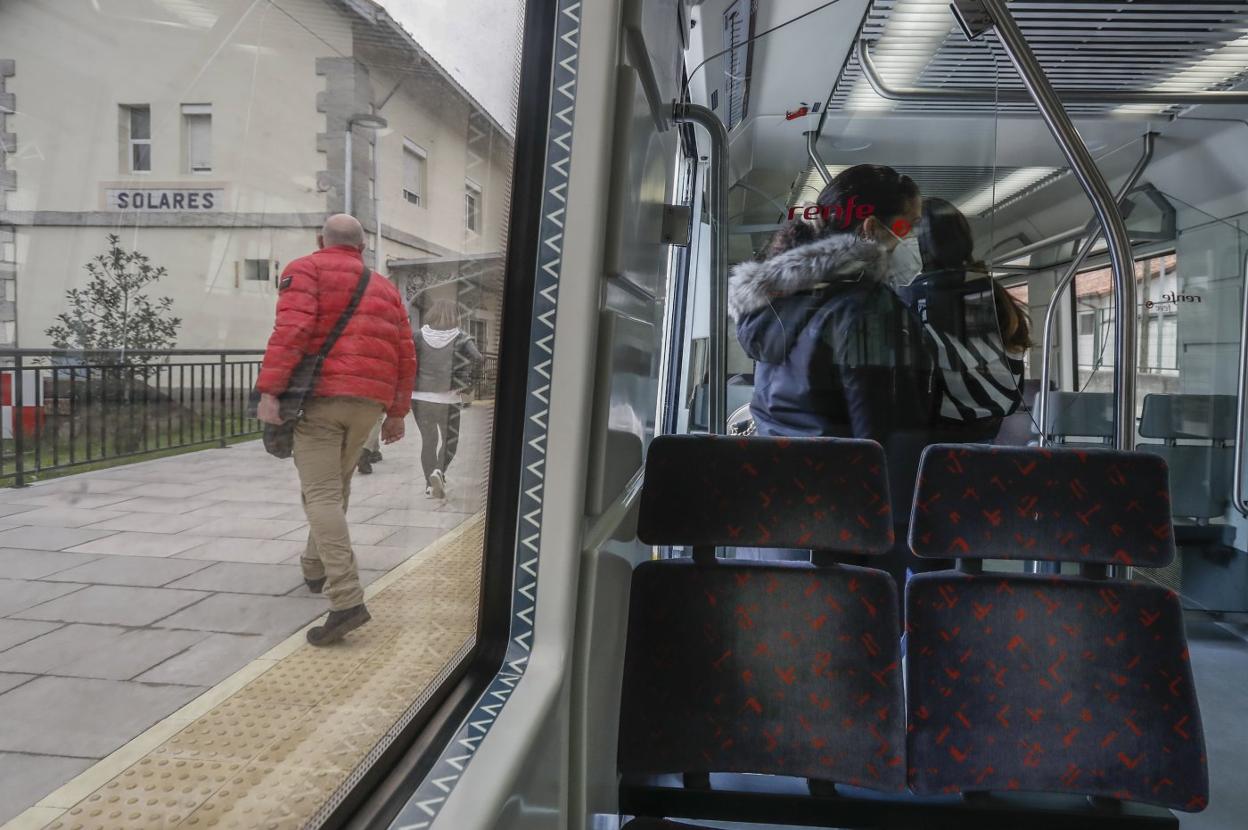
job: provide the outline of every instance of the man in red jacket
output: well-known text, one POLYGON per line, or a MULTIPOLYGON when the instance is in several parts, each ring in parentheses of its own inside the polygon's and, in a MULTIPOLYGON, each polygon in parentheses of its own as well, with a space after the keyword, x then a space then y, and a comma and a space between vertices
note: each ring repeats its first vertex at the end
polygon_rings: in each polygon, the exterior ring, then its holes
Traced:
POLYGON ((270 337, 257 384, 261 397, 257 416, 267 423, 280 424, 278 396, 286 390, 292 372, 304 356, 316 354, 347 307, 365 271, 369 281, 356 309, 325 360, 315 389, 295 429, 293 455, 300 479, 303 503, 310 527, 307 547, 301 561, 305 582, 312 593, 326 592, 332 607, 325 625, 310 629, 306 639, 315 646, 334 642, 369 621, 346 520, 351 479, 366 438, 383 413, 382 438, 387 445, 401 439, 416 371, 416 358, 407 310, 397 289, 385 278, 363 267, 364 233, 360 223, 346 213, 329 217, 317 239, 320 250, 290 262, 281 274, 275 326, 270 337))

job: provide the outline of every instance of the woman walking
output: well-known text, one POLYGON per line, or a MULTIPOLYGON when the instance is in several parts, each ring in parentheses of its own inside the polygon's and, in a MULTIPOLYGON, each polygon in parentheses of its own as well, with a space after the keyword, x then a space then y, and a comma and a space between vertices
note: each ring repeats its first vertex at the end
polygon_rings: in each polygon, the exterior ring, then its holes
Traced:
POLYGON ((457 451, 460 426, 460 411, 464 403, 463 394, 467 392, 482 358, 471 336, 459 329, 459 307, 453 300, 436 300, 425 316, 424 324, 414 338, 418 357, 418 371, 412 398, 412 410, 422 441, 421 460, 426 483, 426 498, 445 498, 447 470, 457 451))

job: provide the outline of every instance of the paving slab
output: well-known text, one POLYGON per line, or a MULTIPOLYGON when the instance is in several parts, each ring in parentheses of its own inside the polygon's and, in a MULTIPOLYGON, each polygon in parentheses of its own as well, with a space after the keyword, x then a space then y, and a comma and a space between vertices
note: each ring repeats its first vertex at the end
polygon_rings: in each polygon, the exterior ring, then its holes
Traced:
POLYGON ((329 610, 329 602, 321 597, 277 597, 223 593, 213 595, 198 603, 163 620, 161 624, 166 627, 232 633, 277 634, 288 635, 329 610))
MULTIPOLYGON (((300 567, 293 565, 277 565, 223 562, 210 565, 172 583, 167 587, 217 592, 276 595, 286 594, 295 588, 304 584, 300 567)), ((181 560, 189 563, 193 560, 181 560)))
POLYGON ((286 540, 263 540, 239 538, 218 538, 176 555, 178 558, 257 563, 262 564, 276 564, 302 553, 305 547, 305 543, 286 540))
POLYGON ((113 531, 82 529, 78 528, 30 526, 0 531, 0 547, 7 547, 51 551, 60 551, 111 535, 113 531))
POLYGON ((120 501, 126 500, 129 496, 123 492, 101 493, 55 492, 43 494, 30 493, 24 496, 21 501, 11 503, 15 505, 19 503, 36 507, 69 507, 92 510, 99 508, 107 507, 120 501))
POLYGON ((403 548, 409 553, 423 549, 446 533, 444 529, 417 527, 406 527, 384 526, 392 531, 373 543, 378 546, 403 548))
POLYGON ((44 602, 55 599, 87 587, 80 584, 56 583, 27 580, 18 580, 0 579, 0 616, 11 616, 25 611, 44 602))
MULTIPOLYGON (((137 556, 109 555, 93 558, 90 562, 44 577, 45 581, 67 581, 93 584, 124 585, 146 587, 161 587, 210 566, 207 561, 137 556)), ((45 554, 50 555, 68 555, 64 554, 45 554)))
POLYGON ((209 635, 202 632, 156 628, 132 629, 115 626, 72 624, 0 653, 0 671, 120 680, 130 679, 191 647, 209 635))
POLYGON ((263 519, 235 516, 209 518, 201 524, 188 530, 189 534, 207 537, 230 537, 269 540, 276 539, 301 527, 302 523, 295 521, 287 521, 272 519, 263 519))
POLYGON ((91 529, 169 534, 180 533, 203 522, 203 518, 194 515, 162 514, 134 512, 86 526, 91 529))
POLYGON ((126 531, 70 548, 70 552, 101 554, 158 557, 169 557, 203 544, 210 539, 205 536, 198 536, 187 534, 172 534, 133 532, 126 531))
POLYGON ((94 473, 72 476, 45 484, 39 485, 37 489, 41 492, 103 494, 127 490, 145 483, 140 480, 126 477, 126 474, 113 471, 115 477, 107 477, 108 473, 98 474, 94 473))
MULTIPOLYGON (((290 518, 283 514, 291 513, 291 505, 286 503, 270 502, 218 502, 185 514, 188 518, 195 517, 198 523, 217 517, 236 517, 260 519, 283 519, 290 518)), ((302 521, 304 517, 302 507, 299 507, 293 519, 302 521)))
MULTIPOLYGON (((397 530, 394 526, 384 525, 373 525, 365 523, 349 523, 349 532, 352 543, 368 545, 378 544, 384 539, 395 534, 397 530)), ((306 541, 308 534, 308 528, 306 524, 280 538, 285 540, 306 541)))
MULTIPOLYGON (((39 506, 26 503, 6 503, 0 503, 0 517, 8 517, 35 510, 39 506)), ((16 521, 16 519, 11 519, 11 521, 16 521)))
MULTIPOLYGON (((76 678, 40 677, 0 696, 0 722, 6 725, 0 732, 0 751, 66 755, 98 759, 110 753, 153 724, 202 693, 203 687, 147 684, 135 682, 76 678)), ((35 800, 47 794, 46 788, 35 800)))
POLYGON ((35 638, 60 627, 59 623, 6 619, 0 619, 0 653, 11 647, 35 638))
POLYGON ((9 522, 25 525, 59 528, 79 528, 85 525, 117 517, 122 513, 90 508, 84 508, 60 506, 56 507, 43 507, 13 515, 9 522))
POLYGON ((138 497, 146 496, 170 499, 188 499, 203 495, 214 489, 214 485, 202 482, 196 483, 164 483, 154 482, 141 485, 128 491, 138 497))
POLYGON ((27 682, 36 676, 32 674, 27 674, 0 672, 0 694, 10 690, 27 682))
POLYGON ((390 509, 371 519, 370 524, 425 527, 449 529, 463 523, 465 516, 455 513, 440 513, 431 510, 415 509, 390 509))
POLYGON ((215 498, 189 498, 189 499, 153 496, 140 496, 118 503, 112 506, 114 510, 147 513, 171 514, 180 515, 218 503, 215 498))
POLYGON ((6 822, 40 800, 48 793, 60 787, 93 764, 95 759, 45 755, 29 755, 0 752, 0 824, 6 822))
MULTIPOLYGON (((158 588, 93 585, 68 595, 27 608, 14 615, 26 619, 67 622, 78 622, 134 626, 149 625, 204 598, 206 593, 158 588)), ((29 583, 54 587, 62 587, 53 583, 29 583)), ((179 626, 170 624, 166 627, 181 627, 194 628, 197 626, 179 626)))
POLYGON ((84 554, 14 549, 0 549, 0 572, 4 577, 16 579, 40 579, 94 560, 96 556, 84 554))
POLYGON ((139 681, 191 685, 213 685, 232 674, 280 642, 287 635, 238 634, 214 633, 182 652, 157 665, 135 679, 139 681))

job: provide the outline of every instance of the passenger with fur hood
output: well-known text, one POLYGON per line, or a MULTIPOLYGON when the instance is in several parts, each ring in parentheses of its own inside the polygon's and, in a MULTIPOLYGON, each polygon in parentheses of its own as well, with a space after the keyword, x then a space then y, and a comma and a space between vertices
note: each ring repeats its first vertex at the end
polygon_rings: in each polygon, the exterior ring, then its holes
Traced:
MULTIPOLYGON (((888 284, 895 251, 920 217, 921 199, 914 181, 885 166, 859 165, 841 172, 819 193, 814 219, 798 218, 780 229, 759 260, 736 265, 729 281, 729 313, 736 322, 739 342, 756 364, 751 413, 761 436, 829 436, 873 439, 885 447, 895 517, 903 531, 921 450, 929 441, 938 402, 934 363, 924 341, 922 324, 888 284)), ((894 569, 901 583, 909 556, 900 550, 894 569)))

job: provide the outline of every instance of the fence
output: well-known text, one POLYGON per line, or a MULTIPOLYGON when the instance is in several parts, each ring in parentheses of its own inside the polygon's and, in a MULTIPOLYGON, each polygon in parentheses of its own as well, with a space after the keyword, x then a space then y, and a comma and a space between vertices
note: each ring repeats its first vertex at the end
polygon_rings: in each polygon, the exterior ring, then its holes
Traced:
POLYGON ((0 479, 21 486, 38 474, 186 448, 211 445, 224 447, 232 440, 260 435, 261 425, 247 414, 248 398, 259 370, 261 350, 184 350, 76 351, 19 349, 0 351, 0 390, 3 394, 3 438, 0 442, 0 479))

